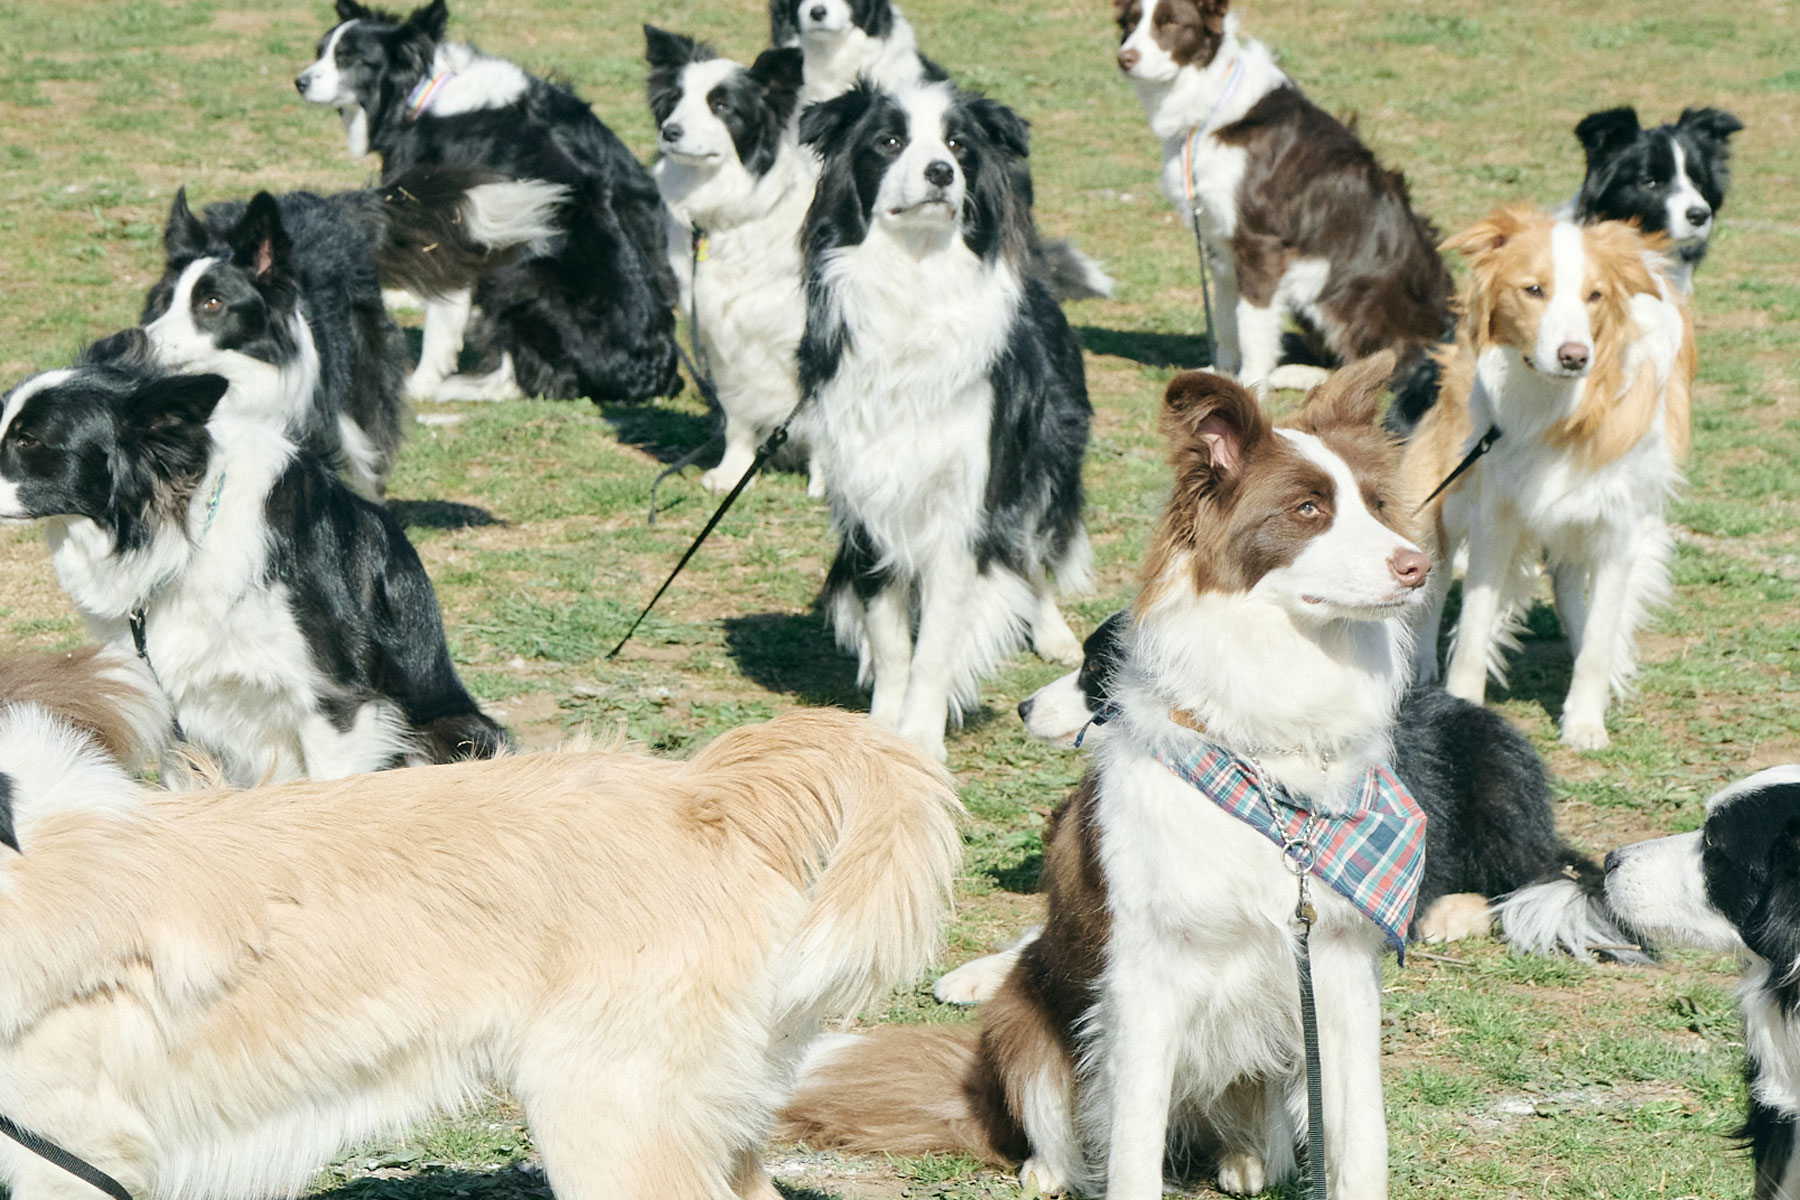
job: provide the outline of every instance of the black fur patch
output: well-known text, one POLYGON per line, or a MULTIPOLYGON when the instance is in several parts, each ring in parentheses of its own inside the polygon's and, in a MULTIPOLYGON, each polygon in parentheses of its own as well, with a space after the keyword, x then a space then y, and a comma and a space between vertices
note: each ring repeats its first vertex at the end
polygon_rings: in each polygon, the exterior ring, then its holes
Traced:
MULTIPOLYGON (((1716 216, 1729 188, 1729 137, 1743 129, 1741 121, 1726 111, 1710 108, 1686 109, 1675 123, 1644 129, 1634 109, 1623 107, 1589 114, 1574 129, 1586 155, 1587 169, 1575 206, 1575 220, 1585 223, 1607 220, 1637 221, 1644 232, 1668 232, 1668 197, 1677 190, 1675 145, 1679 144, 1686 159, 1686 173, 1716 216)), ((1683 259, 1696 264, 1705 254, 1706 241, 1680 248, 1683 259)))
POLYGON ((4 844, 16 852, 21 852, 15 828, 12 797, 14 792, 12 777, 0 771, 0 844, 4 844))
MULTIPOLYGON (((800 15, 802 8, 814 6, 818 0, 770 0, 771 43, 778 47, 794 44, 800 37, 800 15)), ((893 31, 894 15, 891 0, 850 0, 852 23, 872 38, 884 38, 893 31)))
POLYGON ((1771 964, 1771 986, 1783 1013, 1791 1017, 1800 1011, 1800 982, 1795 979, 1795 967, 1800 964, 1800 783, 1776 783, 1731 798, 1710 812, 1703 830, 1703 872, 1708 902, 1736 927, 1748 948, 1771 964))

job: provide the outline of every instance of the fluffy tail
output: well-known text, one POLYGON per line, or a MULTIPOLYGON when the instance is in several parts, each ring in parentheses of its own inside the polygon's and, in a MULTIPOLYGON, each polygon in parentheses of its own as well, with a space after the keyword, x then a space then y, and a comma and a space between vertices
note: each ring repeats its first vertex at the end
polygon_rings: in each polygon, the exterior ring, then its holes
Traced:
POLYGON ((415 732, 423 763, 442 764, 481 759, 491 759, 512 748, 511 738, 504 728, 479 711, 441 716, 426 723, 415 732))
POLYGON ((778 1002, 783 1020, 810 1019, 828 1012, 855 1012, 928 967, 936 951, 962 856, 957 819, 962 810, 949 775, 909 743, 860 716, 827 710, 807 710, 725 734, 697 755, 688 766, 704 819, 717 820, 757 847, 774 867, 808 888, 808 907, 802 923, 780 953, 778 1002))
POLYGON ((120 766, 133 771, 155 761, 174 738, 171 706, 144 664, 127 649, 90 647, 65 654, 20 654, 0 661, 0 707, 37 703, 86 734, 120 766))
POLYGON ((998 1165, 1016 1165, 1025 1152, 1011 1119, 1005 1116, 1004 1096, 980 1057, 980 1033, 975 1027, 887 1026, 864 1033, 822 1037, 807 1055, 796 1091, 778 1117, 774 1140, 845 1152, 913 1156, 934 1153, 965 1154, 998 1165))
POLYGON ((1527 885, 1494 902, 1492 908, 1510 945, 1523 953, 1550 956, 1565 952, 1590 963, 1596 953, 1620 962, 1639 965, 1654 964, 1639 941, 1610 908, 1604 893, 1604 873, 1595 863, 1572 849, 1564 848, 1565 865, 1561 876, 1527 885))
POLYGON ((404 288, 423 296, 435 296, 468 289, 513 248, 523 246, 541 249, 563 229, 567 188, 537 179, 512 180, 485 168, 436 164, 407 170, 378 191, 377 263, 384 286, 404 288))
POLYGON ((1111 298, 1116 283, 1096 261, 1075 247, 1070 240, 1039 241, 1032 249, 1032 268, 1058 302, 1080 299, 1111 298))

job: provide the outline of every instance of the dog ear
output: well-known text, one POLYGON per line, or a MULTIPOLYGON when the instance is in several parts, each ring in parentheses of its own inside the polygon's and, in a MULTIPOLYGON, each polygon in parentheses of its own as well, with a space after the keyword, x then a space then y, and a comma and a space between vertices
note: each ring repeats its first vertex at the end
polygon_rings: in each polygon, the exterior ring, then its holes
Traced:
POLYGON ((98 339, 81 351, 75 360, 78 366, 114 365, 129 369, 148 369, 153 359, 148 336, 141 327, 132 327, 98 339))
POLYGON ((971 98, 968 104, 969 112, 988 139, 998 147, 1021 159, 1028 157, 1030 144, 1029 123, 1010 108, 985 96, 971 98))
POLYGON ((1625 106, 1592 113, 1583 118, 1573 132, 1584 149, 1590 170, 1609 153, 1637 137, 1642 128, 1634 108, 1625 106))
POLYGON ((1221 37, 1225 30, 1227 15, 1229 7, 1229 0, 1196 0, 1196 6, 1200 12, 1202 27, 1215 38, 1221 37))
POLYGON ((798 0, 772 0, 769 7, 771 35, 770 39, 772 46, 781 47, 797 44, 800 36, 798 17, 798 0))
POLYGON ((164 232, 164 246, 170 260, 188 260, 202 255, 210 242, 204 225, 189 207, 184 186, 179 188, 171 206, 164 232))
POLYGON ((137 454, 156 465, 164 477, 193 477, 203 473, 210 450, 210 435, 205 426, 230 385, 222 375, 171 376, 149 382, 124 402, 124 440, 137 454))
POLYGON ((248 271, 260 282, 286 272, 291 250, 291 242, 285 230, 276 200, 269 192, 259 192, 252 198, 244 214, 230 232, 228 240, 233 250, 233 261, 248 271))
POLYGON ((804 54, 798 47, 782 47, 762 51, 749 69, 749 76, 761 86, 778 121, 785 124, 792 113, 804 80, 804 54))
POLYGON ((1235 477, 1241 470, 1247 454, 1270 432, 1269 420, 1253 395, 1234 380, 1212 371, 1189 371, 1175 376, 1166 389, 1160 428, 1171 441, 1170 458, 1181 478, 1197 470, 1214 480, 1235 477))
POLYGON ((877 93, 874 87, 865 80, 860 80, 850 90, 826 102, 811 105, 802 111, 798 128, 800 144, 813 148, 821 157, 828 157, 832 146, 844 138, 873 106, 877 93))
POLYGON ((1300 413, 1303 428, 1320 429, 1333 426, 1366 429, 1376 424, 1384 408, 1382 401, 1388 393, 1396 363, 1396 354, 1391 348, 1365 357, 1336 371, 1307 395, 1300 413))
POLYGON ((432 42, 441 41, 444 35, 449 16, 446 0, 431 0, 431 3, 414 10, 408 17, 405 24, 421 32, 432 42))
POLYGON ((1478 264, 1530 227, 1538 215, 1527 206, 1517 205, 1497 210, 1460 233, 1444 240, 1440 245, 1440 251, 1460 251, 1478 264))
POLYGON ((693 61, 696 43, 692 38, 665 30, 649 24, 643 24, 646 50, 645 59, 652 68, 679 68, 693 61))
POLYGON ((1800 965, 1800 819, 1789 821, 1769 849, 1768 872, 1762 894, 1748 917, 1738 924, 1746 946, 1773 966, 1773 977, 1783 981, 1788 991, 1787 1002, 1790 1007, 1794 1000, 1795 968, 1800 965))
POLYGON ((341 23, 353 20, 370 20, 375 18, 376 14, 355 0, 336 0, 335 9, 341 23))
POLYGON ((1676 122, 1677 127, 1686 130, 1703 139, 1722 144, 1734 134, 1744 129, 1743 123, 1730 113, 1719 108, 1686 108, 1676 122))

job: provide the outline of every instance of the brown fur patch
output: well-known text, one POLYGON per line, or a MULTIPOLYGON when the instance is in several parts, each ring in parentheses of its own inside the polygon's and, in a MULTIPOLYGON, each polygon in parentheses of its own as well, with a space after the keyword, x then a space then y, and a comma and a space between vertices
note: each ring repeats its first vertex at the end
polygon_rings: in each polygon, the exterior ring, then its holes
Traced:
MULTIPOLYGON (((1212 62, 1223 40, 1228 0, 1152 0, 1156 5, 1151 24, 1152 37, 1179 65, 1204 67, 1212 62)), ((1115 20, 1120 28, 1122 41, 1134 32, 1142 18, 1143 0, 1114 0, 1115 20)))
POLYGON ((23 654, 0 660, 0 705, 36 703, 91 735, 103 750, 120 765, 133 766, 155 748, 145 745, 142 727, 132 718, 158 707, 154 699, 147 698, 144 689, 133 684, 116 664, 107 664, 100 647, 91 646, 64 654, 23 654))

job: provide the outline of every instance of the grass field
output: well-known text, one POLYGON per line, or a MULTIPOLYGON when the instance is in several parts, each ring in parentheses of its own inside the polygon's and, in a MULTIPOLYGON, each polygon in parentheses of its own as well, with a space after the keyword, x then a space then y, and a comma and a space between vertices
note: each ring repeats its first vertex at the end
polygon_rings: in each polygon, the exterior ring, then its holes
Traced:
MULTIPOLYGON (((1647 637, 1640 695, 1613 718, 1614 748, 1579 756, 1556 746, 1554 721, 1571 666, 1552 613, 1541 607, 1501 708, 1546 752, 1566 833, 1592 852, 1647 835, 1696 826, 1704 797, 1725 779, 1800 756, 1800 471, 1800 127, 1800 6, 1781 0, 1697 7, 1665 0, 1495 5, 1468 0, 1249 0, 1242 17, 1327 109, 1358 112, 1363 135, 1411 180, 1416 202, 1450 232, 1506 201, 1562 202, 1581 176, 1572 124, 1591 109, 1631 102, 1660 122, 1690 103, 1723 105, 1742 117, 1734 188, 1697 290, 1700 368, 1690 486, 1673 507, 1680 543, 1675 601, 1647 637)), ((711 508, 690 477, 663 490, 667 509, 654 529, 644 523, 648 485, 664 460, 705 438, 708 419, 693 396, 650 408, 524 402, 464 410, 461 424, 414 429, 391 493, 438 586, 456 658, 473 690, 532 746, 593 725, 680 755, 724 729, 802 704, 861 705, 852 664, 833 647, 812 604, 832 548, 823 511, 794 476, 760 481, 620 661, 601 658, 711 508)), ((160 266, 161 219, 178 184, 197 201, 366 182, 375 164, 346 160, 336 118, 300 104, 290 83, 330 19, 328 4, 194 0, 0 0, 0 387, 131 321, 160 266)), ((1646 971, 1518 958, 1488 941, 1387 971, 1385 1064, 1394 1192, 1403 1198, 1747 1196, 1748 1159, 1728 1141, 1743 1101, 1733 962, 1695 955, 1646 971)), ((1157 191, 1157 154, 1131 91, 1112 71, 1110 8, 1103 0, 908 0, 925 51, 1033 120, 1041 224, 1104 259, 1120 281, 1118 299, 1073 305, 1097 412, 1087 471, 1099 586, 1070 613, 1082 634, 1123 601, 1166 480, 1153 417, 1163 381, 1201 356, 1192 245, 1157 191)), ((1011 708, 1060 670, 1025 657, 988 686, 986 707, 949 745, 972 819, 949 961, 984 950, 1031 916, 1043 818, 1078 775, 1076 757, 1025 740, 1011 708)), ((453 0, 452 34, 574 82, 632 147, 649 152, 638 24, 648 18, 748 57, 766 36, 762 1, 453 0)), ((516 1110, 499 1099, 476 1115, 352 1157, 321 1178, 318 1189, 395 1200, 543 1193, 516 1110)), ((775 1147, 775 1170, 792 1196, 1013 1197, 1011 1182, 956 1159, 846 1162, 775 1147)), ((69 646, 83 639, 33 530, 0 530, 0 648, 69 646)), ((965 1020, 933 1006, 924 979, 878 1016, 903 1021, 965 1020)))

